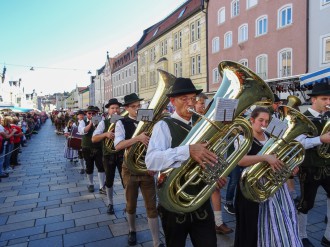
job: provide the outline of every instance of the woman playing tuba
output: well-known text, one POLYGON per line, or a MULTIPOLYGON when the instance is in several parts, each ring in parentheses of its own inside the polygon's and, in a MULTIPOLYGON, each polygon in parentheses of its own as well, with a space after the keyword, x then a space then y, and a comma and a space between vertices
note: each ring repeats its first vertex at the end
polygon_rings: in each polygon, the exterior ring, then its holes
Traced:
MULTIPOLYGON (((273 197, 261 204, 257 202, 247 199, 242 192, 242 184, 238 184, 236 192, 236 199, 235 203, 236 213, 236 220, 235 247, 244 247, 267 246, 267 243, 273 242, 280 243, 286 243, 281 246, 302 246, 298 233, 296 222, 296 215, 294 206, 286 185, 279 188, 273 197)), ((274 170, 280 170, 285 164, 273 154, 258 154, 270 137, 263 131, 268 125, 270 118, 270 114, 269 109, 258 107, 252 111, 250 119, 254 138, 251 150, 240 160, 238 164, 243 167, 252 167, 259 162, 266 162, 274 170)))

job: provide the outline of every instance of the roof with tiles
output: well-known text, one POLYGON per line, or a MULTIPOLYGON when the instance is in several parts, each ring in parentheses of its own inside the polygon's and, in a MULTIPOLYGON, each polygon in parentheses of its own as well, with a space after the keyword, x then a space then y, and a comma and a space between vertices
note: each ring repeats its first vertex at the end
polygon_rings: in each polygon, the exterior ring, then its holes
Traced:
POLYGON ((112 71, 112 73, 117 71, 121 69, 136 60, 137 60, 137 52, 136 54, 137 47, 137 43, 130 47, 129 47, 124 51, 113 58, 110 59, 111 63, 112 71))
POLYGON ((175 10, 167 17, 165 19, 149 28, 144 31, 144 37, 142 37, 138 46, 139 50, 146 46, 153 41, 158 38, 165 33, 178 25, 187 19, 192 15, 201 10, 203 6, 203 0, 189 0, 183 4, 175 10))

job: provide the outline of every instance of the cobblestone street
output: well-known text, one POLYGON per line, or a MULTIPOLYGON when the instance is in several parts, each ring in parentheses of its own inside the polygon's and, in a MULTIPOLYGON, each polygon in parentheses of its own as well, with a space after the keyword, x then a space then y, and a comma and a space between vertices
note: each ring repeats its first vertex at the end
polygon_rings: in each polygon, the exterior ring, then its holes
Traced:
MULTIPOLYGON (((102 195, 97 192, 91 194, 87 191, 85 175, 79 173, 81 168, 79 163, 71 163, 63 157, 65 137, 56 135, 49 119, 40 129, 39 134, 33 135, 32 139, 28 142, 28 146, 23 148, 20 157, 21 166, 15 169, 9 178, 4 178, 0 184, 0 246, 27 246, 31 247, 38 246, 84 246, 88 247, 103 246, 127 246, 128 225, 123 210, 125 206, 125 201, 121 184, 117 173, 114 187, 115 186, 114 205, 116 214, 111 216, 106 213, 106 196, 102 195)), ((324 219, 326 212, 326 197, 324 191, 320 190, 313 210, 309 213, 308 224, 309 237, 315 246, 319 246, 326 226, 324 219)), ((138 204, 137 234, 138 246, 148 247, 152 246, 151 236, 147 222, 143 200, 140 193, 138 204)), ((218 246, 224 247, 233 245, 234 233, 227 235, 218 235, 218 246)), ((230 215, 223 211, 224 222, 230 227, 235 228, 235 217, 230 215)), ((97 176, 95 172, 94 183, 96 187, 97 176)), ((187 246, 192 246, 188 239, 187 246)), ((165 237, 161 234, 163 243, 165 237)), ((223 190, 222 196, 226 195, 223 190)))

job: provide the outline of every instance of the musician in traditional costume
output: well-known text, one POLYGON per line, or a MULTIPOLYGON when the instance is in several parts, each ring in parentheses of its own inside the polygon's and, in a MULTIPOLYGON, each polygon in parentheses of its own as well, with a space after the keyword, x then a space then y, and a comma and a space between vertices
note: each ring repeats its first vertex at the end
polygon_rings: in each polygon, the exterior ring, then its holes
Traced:
MULTIPOLYGON (((279 246, 293 246, 298 247, 302 246, 301 242, 299 238, 294 205, 287 188, 286 184, 279 188, 275 194, 265 202, 259 203, 248 199, 243 195, 241 186, 239 183, 237 187, 235 206, 236 210, 236 226, 234 247, 239 247, 272 246, 274 242, 279 246)), ((265 162, 269 164, 274 171, 280 169, 284 165, 282 161, 278 159, 275 154, 269 155, 270 154, 258 155, 259 152, 269 139, 269 137, 263 130, 268 126, 270 118, 270 113, 267 108, 257 107, 252 111, 250 119, 252 127, 254 139, 250 151, 239 162, 239 166, 244 167, 252 166, 260 162, 265 162)), ((235 147, 238 148, 236 142, 235 147)))
MULTIPOLYGON (((107 149, 106 145, 106 141, 115 137, 114 130, 108 131, 111 123, 110 120, 113 114, 120 114, 120 107, 123 105, 115 98, 114 98, 109 100, 109 101, 105 106, 108 110, 108 115, 106 119, 101 121, 98 125, 93 134, 92 141, 93 143, 102 141, 103 160, 103 164, 105 171, 106 178, 105 183, 105 187, 108 201, 108 205, 107 214, 114 214, 113 191, 113 186, 116 168, 117 168, 123 185, 123 182, 121 174, 122 170, 123 154, 123 150, 118 152, 111 152, 107 149)), ((110 148, 114 149, 113 144, 110 148)))
MULTIPOLYGON (((167 94, 175 110, 171 117, 164 118, 154 126, 148 148, 146 158, 146 163, 147 167, 150 172, 157 172, 169 168, 176 168, 180 167, 182 163, 190 158, 196 160, 199 164, 204 165, 203 162, 211 165, 217 163, 217 156, 206 148, 207 143, 179 146, 187 135, 191 128, 192 122, 192 113, 188 111, 188 108, 194 108, 196 101, 196 96, 203 90, 197 90, 189 78, 177 78, 174 84, 171 92, 167 94)), ((166 246, 171 247, 180 247, 185 246, 188 234, 189 234, 193 245, 199 247, 204 246, 213 247, 217 246, 217 240, 216 236, 214 215, 209 199, 200 208, 190 213, 175 213, 168 210, 159 204, 158 208, 166 240, 166 246)), ((219 179, 218 186, 223 187, 226 179, 219 179)))
MULTIPOLYGON (((83 157, 82 150, 82 146, 78 151, 78 159, 81 166, 82 167, 80 171, 80 174, 84 174, 85 172, 85 167, 86 169, 85 162, 85 161, 83 157)), ((82 121, 84 121, 85 113, 83 110, 79 110, 77 113, 77 118, 76 125, 79 126, 79 123, 82 121)))
MULTIPOLYGON (((318 136, 313 138, 308 138, 302 135, 296 139, 301 142, 306 150, 306 155, 304 161, 301 165, 299 176, 301 192, 301 197, 298 206, 299 232, 305 247, 315 246, 309 241, 306 230, 308 211, 313 208, 315 199, 319 186, 323 187, 327 194, 327 216, 330 220, 330 159, 321 157, 317 151, 317 147, 325 143, 330 143, 330 132, 320 135, 327 121, 323 119, 323 114, 329 110, 328 107, 330 104, 330 85, 327 83, 318 83, 313 86, 312 93, 308 94, 311 98, 312 105, 304 114, 309 117, 318 129, 318 136)), ((328 220, 324 235, 321 241, 322 246, 330 246, 330 223, 328 220)))
POLYGON ((93 174, 94 168, 94 163, 96 166, 98 171, 99 189, 99 193, 106 194, 106 191, 104 187, 105 179, 105 172, 102 161, 102 143, 100 142, 96 143, 92 143, 92 135, 96 127, 92 121, 92 117, 96 115, 98 111, 94 106, 89 106, 85 111, 87 115, 87 119, 79 122, 78 130, 79 134, 83 135, 82 140, 82 151, 84 159, 86 163, 86 172, 88 181, 88 185, 87 187, 89 192, 94 192, 93 174))
MULTIPOLYGON (((122 175, 125 188, 126 206, 126 212, 129 228, 128 245, 136 245, 136 226, 135 222, 136 218, 136 211, 139 188, 141 189, 146 208, 149 227, 152 235, 154 247, 163 246, 159 238, 159 226, 156 205, 156 192, 153 174, 139 175, 132 174, 127 167, 124 160, 122 167, 122 175)), ((148 145, 149 141, 149 138, 144 132, 132 138, 134 132, 138 123, 136 120, 137 116, 137 110, 142 107, 140 103, 143 99, 140 98, 134 93, 125 96, 123 105, 130 115, 118 121, 117 122, 115 128, 115 137, 114 144, 117 151, 123 150, 138 142, 148 145)))

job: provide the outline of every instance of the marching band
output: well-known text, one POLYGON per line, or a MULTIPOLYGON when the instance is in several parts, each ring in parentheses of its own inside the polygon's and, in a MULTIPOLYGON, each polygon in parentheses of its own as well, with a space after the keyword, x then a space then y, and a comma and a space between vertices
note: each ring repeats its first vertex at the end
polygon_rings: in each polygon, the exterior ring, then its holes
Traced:
MULTIPOLYGON (((120 176, 125 193, 126 205, 125 211, 129 227, 128 234, 128 245, 137 245, 136 216, 137 200, 140 188, 142 193, 154 247, 165 246, 160 240, 158 215, 160 218, 165 237, 166 246, 173 247, 185 246, 188 234, 194 247, 217 246, 216 234, 230 233, 232 229, 218 230, 223 223, 219 218, 219 209, 215 209, 210 200, 212 193, 224 187, 228 176, 236 167, 243 171, 241 179, 235 180, 236 193, 234 199, 228 202, 236 216, 236 224, 234 246, 251 247, 284 246, 314 246, 309 240, 306 231, 308 211, 313 208, 317 190, 321 185, 327 194, 327 209, 324 213, 330 220, 330 155, 327 156, 330 139, 328 120, 323 116, 330 105, 330 85, 323 83, 316 84, 310 94, 312 105, 303 115, 290 106, 282 106, 277 95, 273 115, 268 109, 274 102, 274 96, 268 86, 251 71, 243 66, 225 62, 220 69, 229 82, 219 89, 206 112, 198 109, 205 109, 205 102, 200 107, 197 96, 203 91, 196 88, 189 78, 171 78, 173 85, 161 93, 159 104, 164 104, 156 111, 163 112, 169 101, 175 109, 172 115, 165 114, 159 119, 150 119, 151 132, 139 132, 137 119, 142 100, 136 93, 125 95, 123 104, 114 98, 107 103, 108 116, 96 124, 91 118, 99 111, 92 106, 79 112, 78 130, 82 137, 81 154, 85 161, 89 192, 94 192, 93 173, 95 164, 98 170, 99 192, 107 195, 107 214, 114 214, 113 187, 116 167, 120 176), (215 113, 220 109, 216 97, 234 99, 233 92, 237 93, 238 105, 234 112, 233 119, 219 124, 215 118, 215 113), (294 175, 298 175, 301 189, 299 203, 295 205, 286 181, 294 175), (140 174, 131 169, 128 160, 130 152, 140 152, 136 157, 143 160, 143 166, 140 174), (277 118, 287 128, 279 135, 274 135, 268 128, 273 118, 277 118), (242 115, 252 106, 256 106, 248 118, 242 115), (271 192, 265 193, 270 183, 273 185, 271 192), (234 83, 242 85, 241 90, 236 90, 234 83), (195 112, 201 114, 197 118, 195 112), (226 132, 221 135, 217 132, 226 132)), ((329 221, 321 241, 321 246, 330 246, 330 223, 329 221)))

